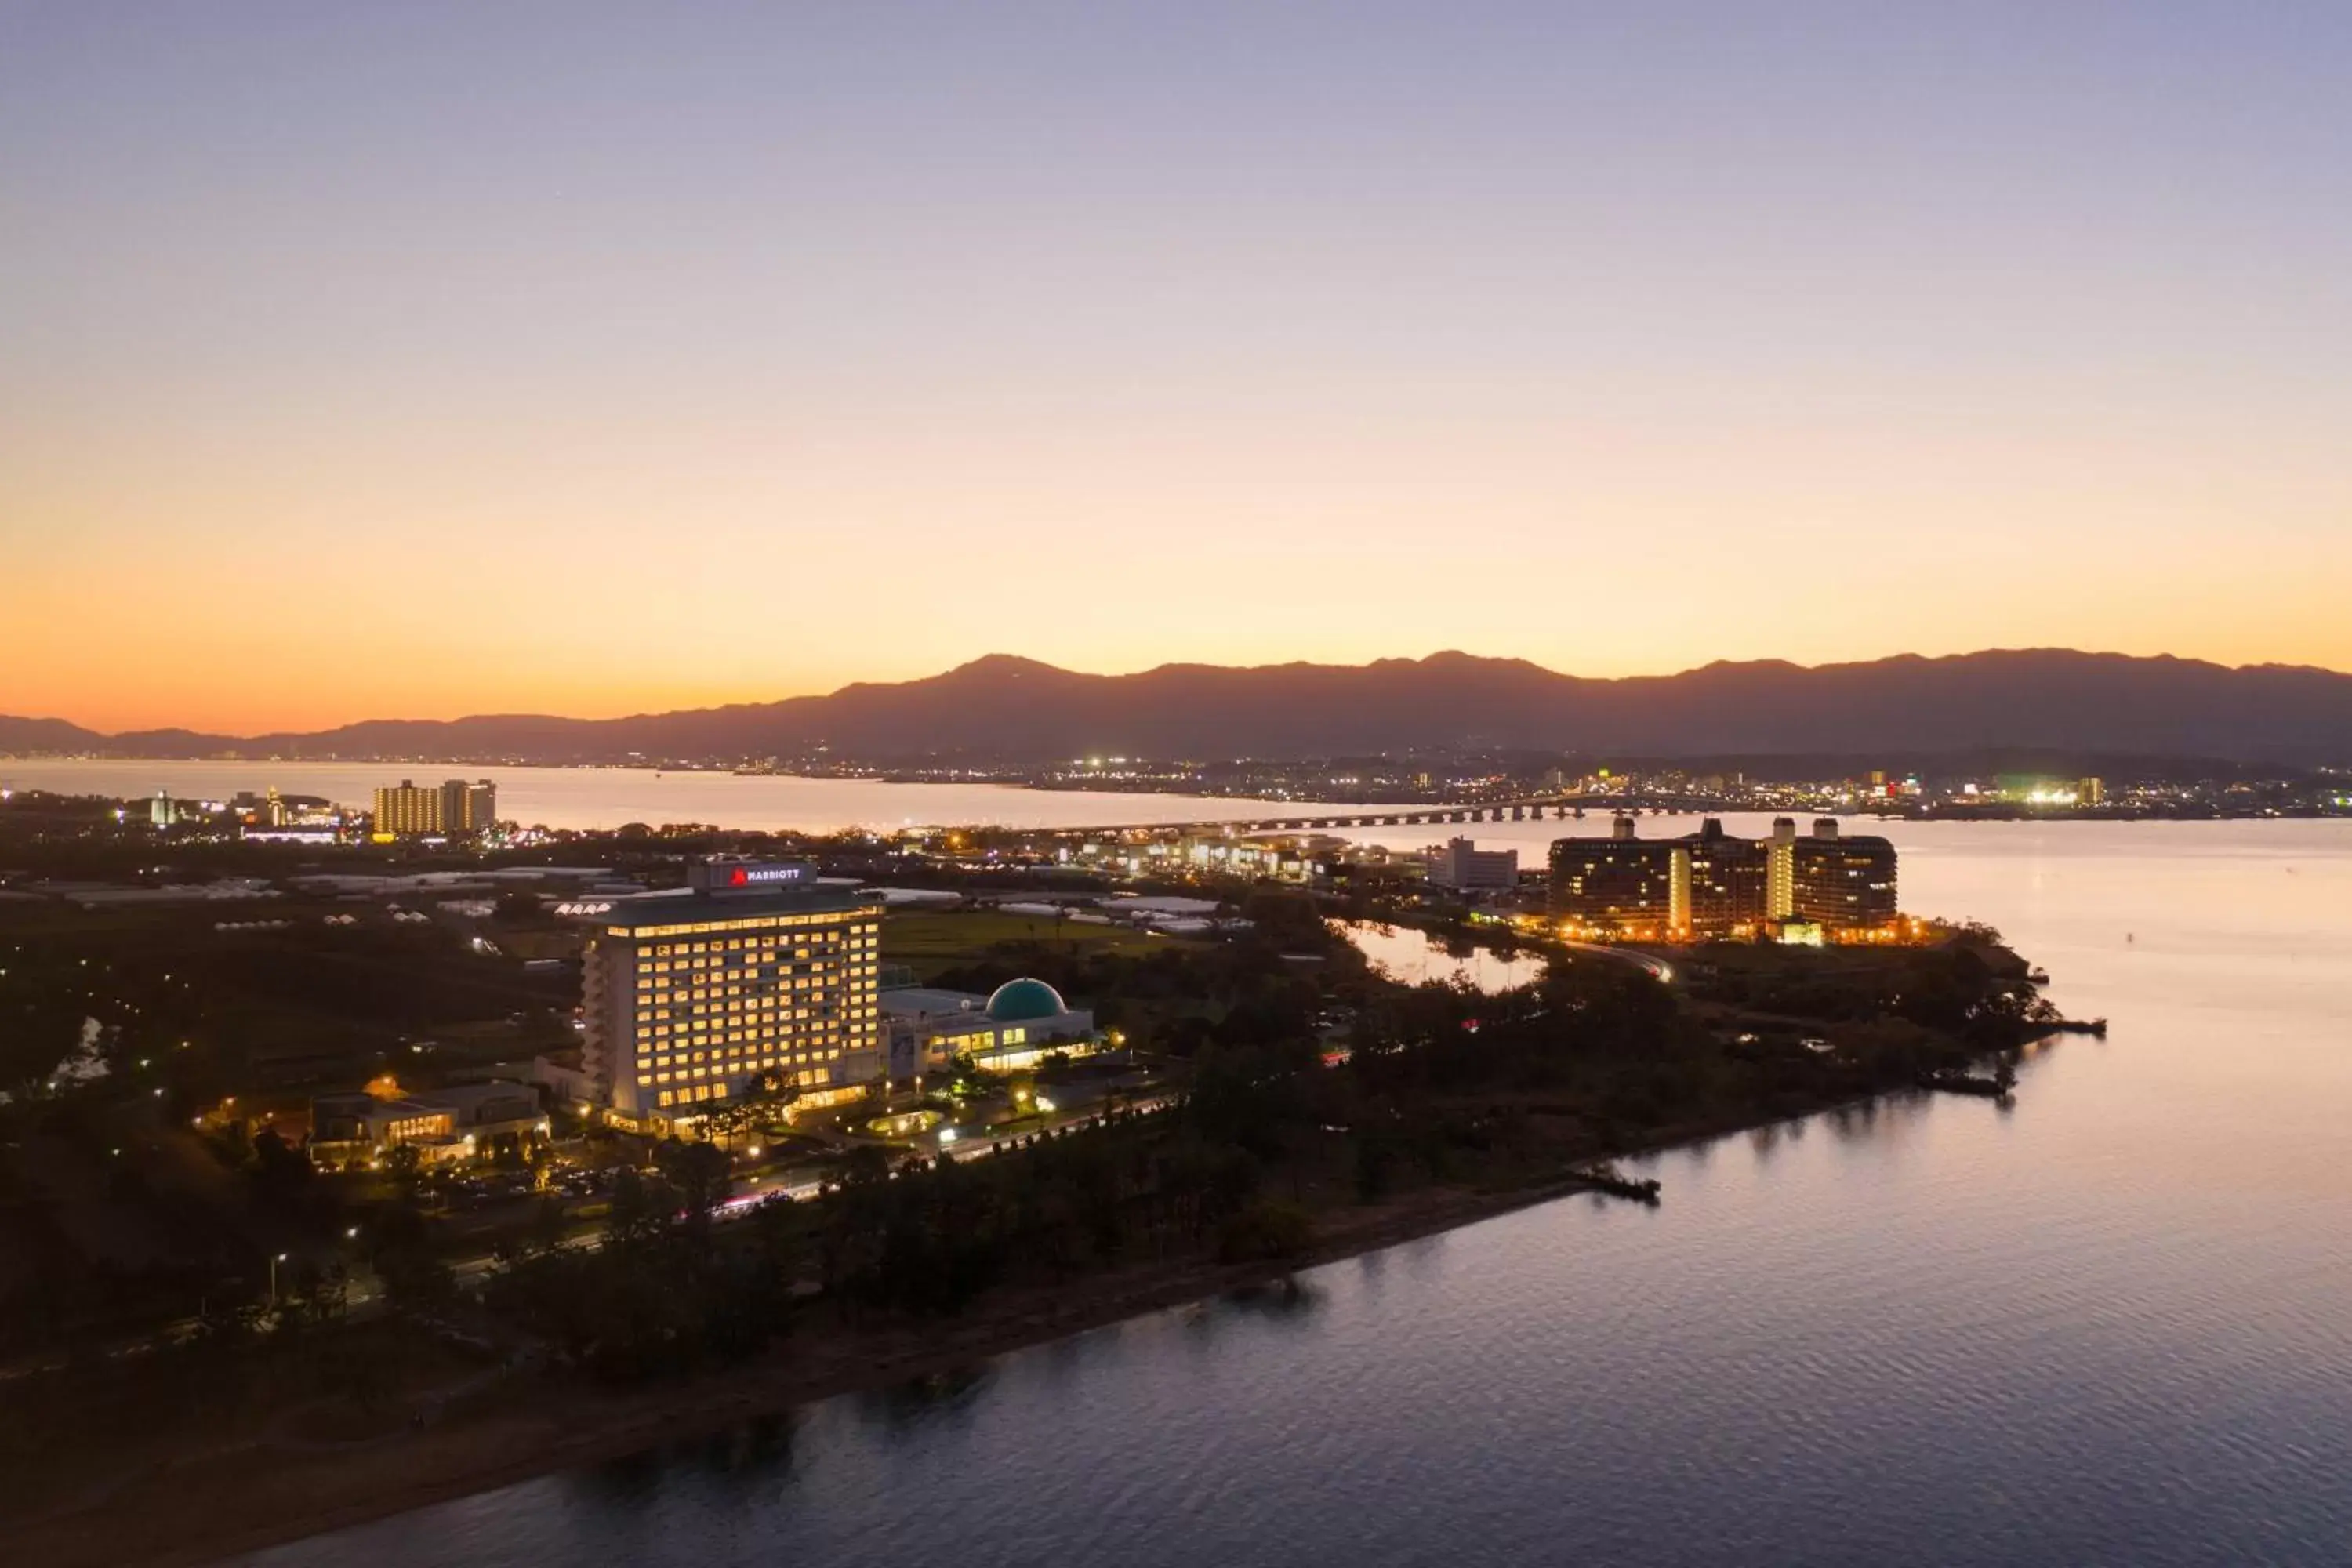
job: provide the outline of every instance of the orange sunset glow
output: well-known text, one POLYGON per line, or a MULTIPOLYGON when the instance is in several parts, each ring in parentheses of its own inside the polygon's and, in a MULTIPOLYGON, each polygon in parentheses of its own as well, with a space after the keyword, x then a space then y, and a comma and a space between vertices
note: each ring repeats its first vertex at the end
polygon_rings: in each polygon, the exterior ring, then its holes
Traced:
POLYGON ((1919 82, 1861 140, 1843 132, 1863 86, 1790 40, 1755 39, 1786 78, 1643 46, 1633 94, 1567 47, 1523 57, 1507 28, 1449 38, 1463 68, 1396 111, 1346 32, 1272 21, 1236 56, 1210 27, 1154 45, 1071 35, 1043 59, 982 28, 893 39, 915 104, 849 91, 826 64, 877 43, 852 22, 818 39, 739 18, 689 46, 619 16, 564 30, 562 70, 539 68, 550 38, 517 16, 453 48, 357 11, 312 34, 236 35, 166 15, 135 34, 66 10, 22 22, 7 110, 16 173, 0 179, 0 219, 12 237, 0 354, 0 712, 248 732, 383 717, 536 710, 590 716, 777 697, 927 674, 994 650, 1107 673, 1171 662, 1357 661, 1455 647, 1592 676, 1672 671, 1726 658, 1826 661, 2049 644, 2351 668, 2352 383, 2310 372, 2308 353, 2352 312, 2352 240, 2330 162, 2251 122, 2193 139, 2177 105, 2084 97, 2061 67, 1988 117, 1965 78, 1919 82), (1311 110, 1242 59, 1316 61, 1355 58, 1311 110), (632 106, 667 96, 697 109, 648 119, 632 106))

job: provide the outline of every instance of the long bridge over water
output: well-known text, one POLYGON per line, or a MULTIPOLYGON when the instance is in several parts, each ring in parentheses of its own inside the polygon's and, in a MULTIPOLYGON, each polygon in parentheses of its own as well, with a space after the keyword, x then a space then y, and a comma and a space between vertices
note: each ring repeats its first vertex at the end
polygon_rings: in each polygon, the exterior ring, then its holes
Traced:
POLYGON ((1335 812, 1324 808, 1312 814, 1189 821, 1165 821, 1035 830, 1064 837, 1091 837, 1131 833, 1220 831, 1240 836, 1415 826, 1555 819, 1569 820, 1592 811, 1607 813, 1674 812, 1696 808, 1659 805, 1653 799, 1640 800, 1543 795, 1468 805, 1369 807, 1335 812))

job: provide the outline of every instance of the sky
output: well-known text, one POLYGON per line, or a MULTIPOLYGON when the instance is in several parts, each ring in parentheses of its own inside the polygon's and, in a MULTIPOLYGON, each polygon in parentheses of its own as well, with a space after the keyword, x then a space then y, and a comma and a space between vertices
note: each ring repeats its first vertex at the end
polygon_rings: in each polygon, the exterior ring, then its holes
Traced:
POLYGON ((602 715, 756 700, 925 675, 993 651, 1108 672, 1168 662, 1353 661, 1459 648, 1605 677, 1765 657, 1811 663, 1993 647, 2063 646, 2352 668, 2352 7, 2342 4, 1869 3, 989 4, 154 4, 0 0, 0 712, 243 731, 498 710, 602 715))

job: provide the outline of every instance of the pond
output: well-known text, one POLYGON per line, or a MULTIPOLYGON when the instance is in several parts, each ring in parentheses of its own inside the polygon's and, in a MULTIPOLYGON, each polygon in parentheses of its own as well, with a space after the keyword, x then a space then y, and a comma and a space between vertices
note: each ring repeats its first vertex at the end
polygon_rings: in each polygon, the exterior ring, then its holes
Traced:
POLYGON ((1334 921, 1334 925, 1377 966, 1392 978, 1409 984, 1464 978, 1479 990, 1491 994, 1528 984, 1541 976, 1547 960, 1532 953, 1507 957, 1484 946, 1453 945, 1420 929, 1363 921, 1334 921))

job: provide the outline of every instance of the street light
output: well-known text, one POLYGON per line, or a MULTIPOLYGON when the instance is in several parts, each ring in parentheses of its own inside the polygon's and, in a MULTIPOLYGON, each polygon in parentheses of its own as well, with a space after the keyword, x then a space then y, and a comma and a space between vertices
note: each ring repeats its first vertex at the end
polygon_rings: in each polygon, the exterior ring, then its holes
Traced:
POLYGON ((284 1253, 272 1254, 270 1260, 269 1296, 271 1305, 274 1310, 278 1300, 278 1266, 287 1260, 288 1255, 284 1253))

